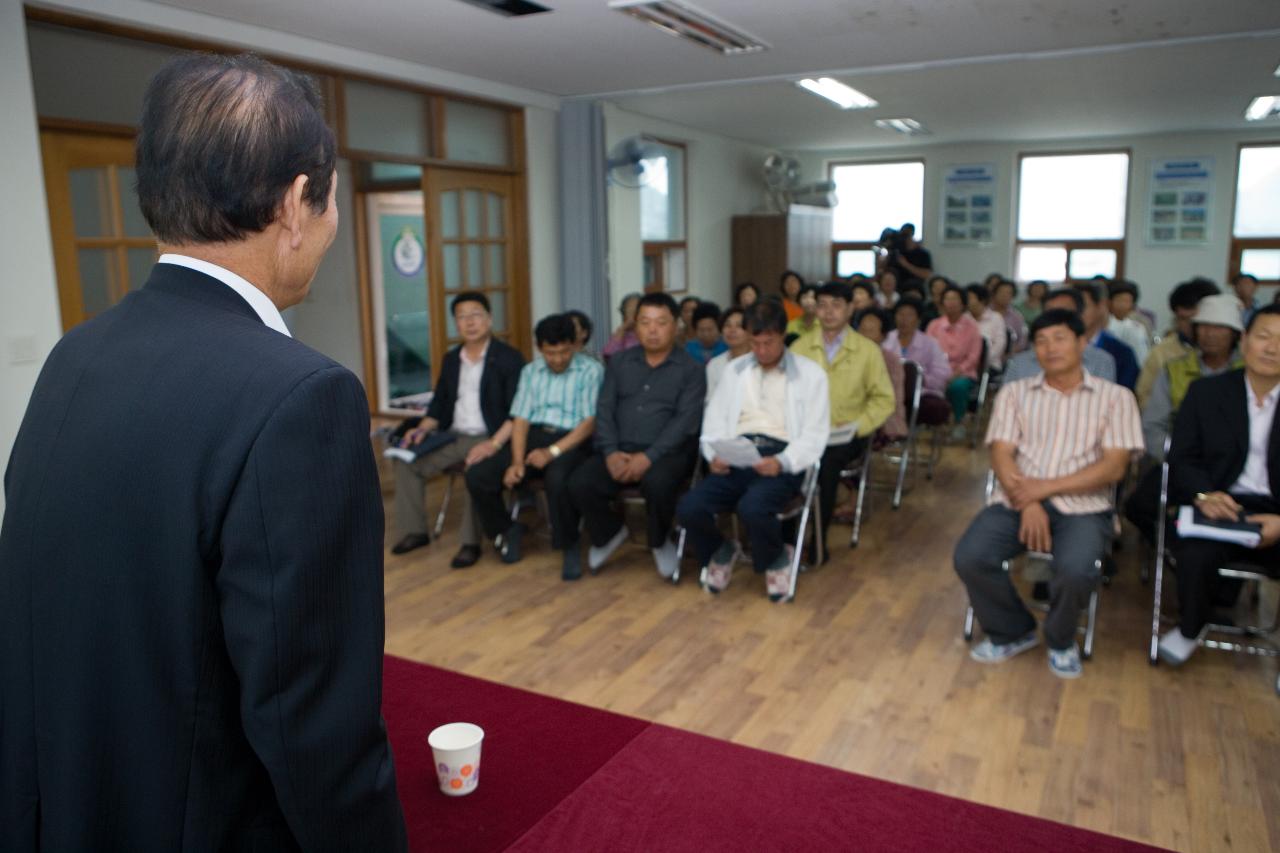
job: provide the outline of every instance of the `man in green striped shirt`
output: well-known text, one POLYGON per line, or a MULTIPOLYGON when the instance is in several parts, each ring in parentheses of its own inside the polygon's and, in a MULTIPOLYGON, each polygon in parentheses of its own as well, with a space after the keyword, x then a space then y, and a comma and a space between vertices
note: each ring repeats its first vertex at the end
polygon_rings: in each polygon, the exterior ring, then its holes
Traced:
POLYGON ((598 395, 603 376, 603 364, 576 351, 576 328, 568 315, 553 315, 540 320, 534 333, 541 357, 523 367, 510 413, 513 426, 508 444, 497 448, 496 453, 468 470, 466 477, 474 508, 487 537, 493 538, 504 563, 516 563, 521 557, 521 543, 526 527, 510 519, 503 500, 503 488, 513 488, 532 478, 544 479, 553 547, 561 551, 577 544, 577 516, 568 497, 568 476, 592 453, 589 440, 593 433, 598 395))

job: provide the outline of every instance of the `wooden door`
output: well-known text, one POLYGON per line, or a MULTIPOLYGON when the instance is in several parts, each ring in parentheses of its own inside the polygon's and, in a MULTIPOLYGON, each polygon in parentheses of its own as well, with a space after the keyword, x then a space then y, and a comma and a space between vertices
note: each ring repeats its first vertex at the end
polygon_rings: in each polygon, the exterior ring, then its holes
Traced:
POLYGON ((491 302, 494 335, 527 353, 527 278, 517 250, 515 178, 505 174, 433 168, 427 168, 423 180, 428 236, 432 361, 438 365, 447 349, 460 341, 448 304, 457 293, 464 290, 483 291, 491 302))
POLYGON ((120 302, 128 292, 144 284, 157 257, 155 240, 141 213, 135 192, 134 142, 131 137, 74 132, 45 130, 41 134, 45 181, 63 327, 65 331, 120 302))

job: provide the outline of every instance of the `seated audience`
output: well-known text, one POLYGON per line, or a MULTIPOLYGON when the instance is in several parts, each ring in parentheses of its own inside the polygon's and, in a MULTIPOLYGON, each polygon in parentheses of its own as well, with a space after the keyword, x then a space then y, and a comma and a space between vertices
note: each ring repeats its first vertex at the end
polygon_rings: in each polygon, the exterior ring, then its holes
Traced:
MULTIPOLYGON (((1108 353, 1097 347, 1091 346, 1084 351, 1083 366, 1092 376, 1114 383, 1116 371, 1114 358, 1108 353)), ((1042 370, 1035 351, 1031 348, 1012 357, 1006 366, 1003 382, 1009 382, 1034 376, 1042 370)), ((1074 288, 1064 287, 1054 291, 1042 301, 1045 310, 1060 309, 1082 314, 1085 305, 1084 296, 1074 288)))
POLYGON ((1133 349, 1109 333, 1106 329, 1110 314, 1106 287, 1101 282, 1078 283, 1074 287, 1084 298, 1084 306, 1081 313, 1091 345, 1109 353, 1115 361, 1116 382, 1132 391, 1135 386, 1139 371, 1139 366, 1133 349))
POLYGON ((919 304, 910 299, 902 299, 893 311, 894 331, 889 331, 882 348, 899 354, 903 361, 910 360, 919 365, 923 375, 920 409, 917 419, 919 423, 928 426, 938 426, 946 423, 949 415, 949 408, 945 398, 946 388, 951 376, 950 364, 946 354, 935 339, 921 331, 921 309, 919 304))
POLYGON ((1052 553, 1049 611, 1043 625, 1051 672, 1067 679, 1082 674, 1076 635, 1079 616, 1100 578, 1096 562, 1104 556, 1113 532, 1111 488, 1123 477, 1134 451, 1142 450, 1140 417, 1132 394, 1083 370, 1082 357, 1088 346, 1083 321, 1075 312, 1049 309, 1032 324, 1031 336, 1044 372, 1028 379, 1005 383, 996 398, 987 440, 997 484, 987 507, 974 520, 957 545, 954 556, 956 572, 965 585, 976 616, 987 636, 971 650, 971 658, 984 663, 998 663, 1037 645, 1036 623, 1001 564, 1026 550, 1052 553))
POLYGON ((798 299, 802 312, 801 316, 789 321, 787 329, 787 338, 793 339, 812 331, 817 325, 816 311, 818 287, 807 283, 801 290, 798 299))
POLYGON ((709 474, 679 500, 676 513, 701 564, 707 568, 707 588, 714 593, 726 589, 740 551, 738 544, 724 539, 716 523, 720 512, 737 511, 749 539, 754 569, 765 573, 767 595, 776 602, 788 597, 790 557, 782 539, 782 524, 776 516, 799 490, 805 471, 821 459, 831 430, 827 373, 812 361, 787 350, 784 344, 786 317, 780 305, 762 301, 744 315, 753 351, 729 363, 704 413, 701 440, 702 454, 709 462, 709 474), (714 443, 743 436, 752 442, 762 458, 751 467, 732 467, 714 451, 714 443))
POLYGON ((727 351, 728 346, 721 338, 719 330, 720 309, 716 303, 704 300, 697 307, 693 314, 691 329, 693 333, 685 345, 686 352, 701 366, 705 366, 713 357, 727 351))
POLYGON ((934 275, 929 278, 927 284, 928 298, 922 305, 920 329, 926 331, 930 323, 942 315, 942 297, 945 290, 952 282, 944 276, 934 275))
POLYGON ((866 451, 870 437, 894 411, 895 397, 880 346, 849 328, 852 312, 850 287, 834 281, 821 287, 818 298, 818 315, 821 328, 794 342, 790 351, 817 364, 825 370, 830 398, 830 429, 819 475, 820 499, 820 531, 826 554, 825 537, 833 516, 841 472, 866 451))
POLYGON ((735 288, 734 295, 734 306, 745 309, 756 303, 759 299, 760 295, 760 291, 754 283, 750 282, 745 282, 740 284, 735 288))
POLYGON ((893 327, 893 314, 885 309, 877 307, 864 310, 853 317, 853 325, 856 331, 880 348, 894 395, 895 403, 893 412, 880 427, 880 433, 886 439, 898 439, 907 435, 906 402, 904 395, 904 369, 902 359, 896 351, 883 347, 889 330, 893 327))
MULTIPOLYGON (((644 498, 647 517, 647 540, 660 575, 669 579, 677 567, 676 545, 669 539, 680 485, 691 475, 696 461, 706 382, 702 364, 675 346, 676 304, 665 293, 651 293, 641 299, 636 326, 642 344, 610 360, 600 392, 595 419, 595 453, 572 472, 568 492, 572 506, 583 522, 590 541, 588 564, 593 571, 603 565, 626 540, 628 532, 621 515, 611 504, 623 487, 637 486, 644 498)), ((580 553, 575 541, 565 549, 562 577, 569 581, 581 576, 580 553)), ((701 313, 712 304, 701 303, 695 324, 710 322, 701 313)))
POLYGON ((1003 370, 1005 354, 1008 343, 1008 331, 1003 317, 989 307, 990 293, 984 285, 972 284, 966 288, 967 309, 977 324, 988 345, 987 368, 998 372, 1003 370))
POLYGON ((634 329, 637 307, 642 294, 632 293, 623 297, 619 309, 623 321, 614 331, 603 349, 602 354, 606 359, 619 352, 640 345, 634 329))
POLYGON ((803 310, 800 304, 800 296, 806 284, 802 276, 793 270, 786 270, 781 274, 779 282, 779 290, 784 308, 789 322, 797 319, 802 316, 803 310))
POLYGON ((1133 281, 1118 279, 1109 284, 1108 288, 1110 316, 1106 324, 1107 331, 1131 347, 1138 365, 1144 364, 1149 353, 1151 345, 1151 328, 1147 326, 1145 318, 1136 311, 1140 294, 1139 288, 1133 281))
POLYGON ((577 543, 578 517, 568 494, 569 475, 590 455, 597 400, 604 369, 600 362, 574 351, 575 336, 572 321, 562 314, 545 317, 535 326, 535 338, 541 357, 523 367, 510 412, 512 423, 510 439, 492 455, 467 469, 466 482, 485 535, 493 539, 504 563, 519 562, 525 525, 511 520, 502 493, 536 477, 544 480, 553 548, 563 550, 577 543))
POLYGON ((589 355, 594 355, 587 347, 593 331, 593 323, 585 313, 577 309, 571 309, 563 313, 573 321, 575 328, 575 347, 577 352, 582 352, 589 355))
POLYGON ((887 268, 880 273, 877 278, 877 291, 875 295, 875 301, 883 307, 891 308, 897 303, 899 296, 897 291, 898 285, 898 275, 894 268, 887 268))
POLYGON ((1044 280, 1033 280, 1027 284, 1023 301, 1016 306, 1017 310, 1021 313, 1028 326, 1045 310, 1044 300, 1050 288, 1044 280))
MULTIPOLYGON (((417 457, 412 463, 397 459, 392 462, 395 477, 394 526, 400 538, 391 551, 401 555, 431 543, 423 488, 428 481, 458 463, 474 464, 495 453, 497 447, 507 441, 511 428, 507 418, 525 360, 518 351, 491 335, 492 321, 487 297, 479 291, 465 291, 452 298, 451 309, 462 344, 446 352, 426 416, 404 436, 400 446, 413 449, 434 433, 449 437, 446 443, 417 457)), ((469 500, 465 501, 459 537, 461 546, 451 565, 457 569, 475 564, 480 552, 480 530, 469 500)))
POLYGON ((1142 367, 1135 391, 1140 406, 1145 405, 1156 380, 1167 363, 1192 352, 1194 347, 1192 323, 1199 303, 1203 298, 1221 293, 1219 289, 1211 280, 1196 278, 1175 286, 1169 298, 1170 311, 1174 316, 1174 325, 1150 352, 1142 367))
POLYGON ((1259 309, 1259 303, 1255 296, 1258 286, 1258 279, 1253 275, 1247 273, 1237 274, 1232 283, 1232 288, 1240 303, 1242 312, 1242 323, 1247 326, 1254 313, 1259 309))
POLYGON ((982 349, 983 335, 975 320, 966 310, 966 295, 957 285, 948 285, 943 294, 942 307, 943 315, 929 325, 927 334, 936 340, 947 355, 951 373, 946 390, 946 396, 952 408, 956 428, 953 438, 959 437, 963 420, 968 411, 970 395, 977 383, 982 349))
POLYGON ((1171 506, 1194 505, 1208 518, 1227 522, 1246 521, 1261 525, 1262 540, 1256 549, 1200 538, 1177 538, 1173 545, 1177 569, 1177 589, 1180 611, 1179 626, 1162 636, 1159 645, 1160 658, 1176 666, 1186 661, 1195 650, 1209 619, 1217 588, 1224 582, 1217 572, 1222 565, 1240 560, 1274 577, 1280 577, 1280 418, 1275 417, 1280 390, 1280 305, 1271 305, 1255 310, 1241 343, 1245 368, 1192 383, 1176 418, 1170 455, 1169 501, 1171 506))
POLYGON ((851 290, 852 304, 855 312, 877 305, 877 294, 875 289, 870 282, 864 280, 851 284, 851 290))
POLYGON ((1016 353, 1024 351, 1028 348, 1027 322, 1014 303, 1017 291, 1015 282, 1000 277, 991 289, 991 309, 1003 319, 1011 335, 1011 350, 1006 354, 1006 358, 1016 353))
POLYGON ((734 359, 751 351, 751 339, 744 327, 744 309, 734 306, 722 313, 720 320, 720 334, 729 349, 710 360, 706 366, 706 380, 707 388, 706 399, 710 400, 728 363, 734 359))
POLYGON ((1237 348, 1243 331, 1238 305, 1232 295, 1209 296, 1201 301, 1192 322, 1195 347, 1191 352, 1166 364, 1156 381, 1142 413, 1144 437, 1148 454, 1157 461, 1162 461, 1164 441, 1169 434, 1176 414, 1192 382, 1204 376, 1212 376, 1242 367, 1237 348))
POLYGON ((695 337, 695 324, 694 315, 701 302, 697 297, 687 296, 679 301, 679 318, 676 341, 678 346, 683 346, 695 337))

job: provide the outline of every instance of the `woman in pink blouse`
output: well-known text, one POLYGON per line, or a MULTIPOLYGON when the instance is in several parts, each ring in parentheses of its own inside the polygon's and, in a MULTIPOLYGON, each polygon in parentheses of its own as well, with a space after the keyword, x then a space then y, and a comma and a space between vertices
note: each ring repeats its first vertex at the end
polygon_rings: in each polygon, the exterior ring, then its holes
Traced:
POLYGON ((946 396, 951 406, 955 421, 958 426, 967 412, 970 394, 977 380, 982 347, 982 334, 977 324, 966 311, 966 295, 957 285, 950 285, 943 291, 942 304, 943 315, 928 325, 927 334, 936 340, 948 357, 952 376, 946 387, 946 396))

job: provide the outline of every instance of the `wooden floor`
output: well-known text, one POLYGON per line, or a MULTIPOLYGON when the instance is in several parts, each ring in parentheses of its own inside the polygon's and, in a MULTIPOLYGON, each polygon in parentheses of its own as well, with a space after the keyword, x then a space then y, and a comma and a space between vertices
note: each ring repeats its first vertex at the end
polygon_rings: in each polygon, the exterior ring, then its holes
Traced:
MULTIPOLYGON (((848 526, 832 526, 835 555, 827 567, 801 576, 795 603, 775 606, 764 597, 762 579, 740 567, 729 590, 715 598, 700 591, 692 562, 678 588, 658 579, 646 548, 629 544, 600 575, 566 585, 546 540, 534 538, 521 565, 502 566, 490 552, 470 571, 448 569, 457 542, 451 532, 430 547, 386 561, 387 652, 458 671, 815 762, 1184 851, 1280 851, 1280 699, 1273 692, 1277 662, 1203 650, 1180 672, 1147 664, 1150 591, 1138 581, 1137 560, 1146 556, 1126 531, 1118 579, 1101 594, 1096 651, 1081 680, 1066 683, 1050 674, 1042 647, 998 667, 972 663, 960 633, 965 595, 951 568, 951 548, 979 506, 985 453, 948 447, 934 482, 920 481, 899 511, 889 511, 887 495, 873 493, 860 547, 847 548, 848 526)), ((429 495, 433 509, 443 489, 433 484, 429 495)))

